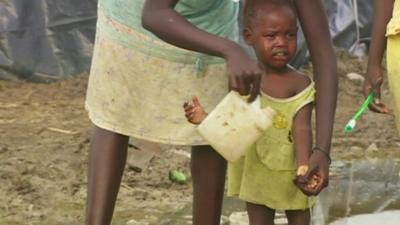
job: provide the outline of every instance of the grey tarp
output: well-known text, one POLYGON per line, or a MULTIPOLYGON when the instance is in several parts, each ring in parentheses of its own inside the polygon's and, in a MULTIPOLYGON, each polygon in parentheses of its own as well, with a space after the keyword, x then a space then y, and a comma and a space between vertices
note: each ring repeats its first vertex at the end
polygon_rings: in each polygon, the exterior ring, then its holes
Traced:
MULTIPOLYGON (((21 79, 42 82, 68 78, 89 70, 95 32, 96 12, 97 0, 0 0, 0 79, 21 79)), ((368 41, 372 14, 372 0, 324 0, 325 5, 329 19, 331 34, 335 45, 348 49, 354 53, 358 52, 358 41, 368 41), (356 27, 355 14, 358 14, 358 22, 356 27), (359 32, 359 38, 356 37, 359 32), (357 13, 354 11, 358 8, 357 13)), ((296 67, 302 64, 307 60, 307 51, 304 44, 304 39, 300 38, 299 52, 293 62, 296 67)))
MULTIPOLYGON (((331 36, 335 46, 343 48, 354 54, 361 55, 366 53, 368 44, 370 40, 371 27, 372 23, 373 5, 373 0, 323 0, 328 18, 331 36)), ((299 42, 299 50, 297 55, 293 62, 293 64, 297 67, 306 62, 308 58, 308 53, 304 42, 304 38, 300 35, 299 42)))
POLYGON ((0 79, 12 79, 13 74, 22 79, 41 82, 67 78, 80 73, 89 69, 95 31, 96 13, 97 0, 0 0, 0 69, 11 73, 0 72, 0 79))

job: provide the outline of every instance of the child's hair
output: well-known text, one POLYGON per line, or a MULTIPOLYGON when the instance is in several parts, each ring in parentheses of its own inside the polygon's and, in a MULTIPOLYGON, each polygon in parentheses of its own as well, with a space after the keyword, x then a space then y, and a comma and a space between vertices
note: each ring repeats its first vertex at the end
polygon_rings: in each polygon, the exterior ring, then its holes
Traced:
MULTIPOLYGON (((296 15, 296 11, 294 6, 292 0, 246 0, 242 11, 243 21, 244 27, 248 27, 253 25, 254 21, 257 21, 258 17, 260 16, 258 12, 260 10, 257 10, 259 5, 264 4, 269 4, 273 7, 271 8, 282 7, 286 7, 292 10, 295 15, 296 15)), ((262 13, 266 13, 268 12, 264 12, 262 13)))

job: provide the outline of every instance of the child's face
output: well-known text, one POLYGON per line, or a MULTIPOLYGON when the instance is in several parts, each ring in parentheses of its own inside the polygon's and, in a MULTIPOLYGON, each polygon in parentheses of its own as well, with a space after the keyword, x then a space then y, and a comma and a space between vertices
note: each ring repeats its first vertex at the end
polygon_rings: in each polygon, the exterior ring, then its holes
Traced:
POLYGON ((244 34, 247 41, 254 49, 259 60, 267 67, 275 69, 281 69, 286 67, 287 63, 292 59, 296 52, 297 46, 297 23, 295 14, 289 7, 279 7, 272 10, 265 10, 265 14, 261 7, 260 8, 257 16, 252 23, 251 27, 244 30, 244 34))

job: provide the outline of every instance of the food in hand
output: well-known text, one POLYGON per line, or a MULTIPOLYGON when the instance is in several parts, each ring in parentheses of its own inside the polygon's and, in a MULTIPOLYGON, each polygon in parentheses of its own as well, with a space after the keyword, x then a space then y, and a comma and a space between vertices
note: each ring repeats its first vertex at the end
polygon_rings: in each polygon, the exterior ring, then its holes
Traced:
MULTIPOLYGON (((308 189, 316 189, 322 181, 322 180, 321 176, 317 173, 314 173, 308 181, 304 186, 308 189)), ((297 168, 296 176, 297 175, 295 183, 301 188, 302 185, 299 186, 299 182, 297 180, 300 178, 298 177, 304 176, 306 175, 309 168, 308 165, 302 165, 297 168)))
POLYGON ((307 172, 309 167, 307 166, 309 165, 302 165, 297 168, 297 172, 296 175, 299 176, 304 176, 307 172))
POLYGON ((306 185, 306 187, 312 189, 316 189, 317 185, 318 187, 319 185, 322 181, 321 177, 317 174, 313 174, 311 178, 306 185))

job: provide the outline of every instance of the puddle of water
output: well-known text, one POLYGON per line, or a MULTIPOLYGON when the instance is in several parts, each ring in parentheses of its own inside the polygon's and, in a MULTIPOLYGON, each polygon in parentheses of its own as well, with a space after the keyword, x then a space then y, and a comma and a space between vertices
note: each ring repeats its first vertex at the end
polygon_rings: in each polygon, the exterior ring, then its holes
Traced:
POLYGON ((320 195, 318 204, 316 208, 320 216, 318 224, 324 225, 323 221, 330 222, 354 215, 372 213, 378 213, 383 211, 400 209, 400 160, 392 160, 374 159, 372 160, 359 160, 339 162, 334 163, 331 170, 333 174, 331 177, 329 187, 320 195))
MULTIPOLYGON (((369 160, 337 161, 331 167, 332 175, 330 179, 330 184, 328 188, 320 194, 318 202, 314 209, 313 216, 314 225, 398 225, 400 220, 400 159, 371 159, 369 160), (394 219, 386 219, 387 216, 394 219)), ((191 206, 189 205, 176 213, 164 215, 159 225, 178 225, 191 224, 191 206)), ((235 198, 225 198, 223 211, 224 221, 233 212, 245 211, 245 207, 243 203, 235 198)))
POLYGON ((400 210, 395 210, 393 211, 386 211, 378 213, 370 214, 365 214, 357 215, 350 217, 338 220, 330 224, 331 225, 379 225, 394 225, 399 224, 400 218, 400 210))

